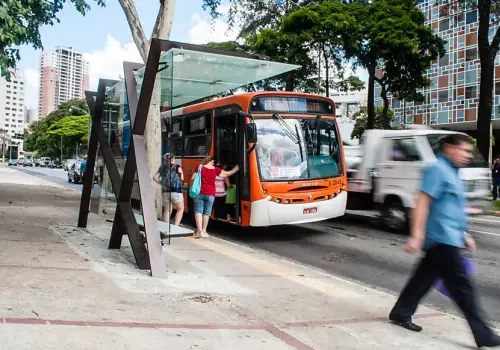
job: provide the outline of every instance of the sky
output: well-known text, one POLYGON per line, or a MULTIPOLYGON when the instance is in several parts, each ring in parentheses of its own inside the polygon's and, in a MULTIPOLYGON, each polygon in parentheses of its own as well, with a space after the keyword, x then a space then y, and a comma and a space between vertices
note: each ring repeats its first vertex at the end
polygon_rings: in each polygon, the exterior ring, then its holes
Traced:
MULTIPOLYGON (((92 7, 85 17, 80 14, 69 4, 59 15, 60 23, 41 28, 41 37, 45 51, 52 51, 58 46, 68 46, 83 52, 85 59, 89 62, 90 74, 90 90, 96 89, 99 78, 117 79, 123 72, 123 61, 143 62, 132 39, 128 25, 123 11, 117 0, 106 0, 106 7, 102 8, 88 0, 92 7)), ((237 28, 229 31, 224 18, 218 19, 212 26, 210 15, 202 9, 202 0, 175 0, 175 8, 174 21, 170 40, 199 44, 222 41, 234 40, 237 35, 237 28)), ((21 60, 18 64, 19 71, 24 75, 26 88, 25 95, 25 103, 28 108, 37 108, 38 104, 39 72, 39 62, 42 51, 24 46, 21 50, 21 60)), ((159 1, 149 0, 134 0, 145 32, 149 36, 154 25, 159 6, 159 1)), ((223 12, 227 7, 224 0, 219 12, 223 12)))

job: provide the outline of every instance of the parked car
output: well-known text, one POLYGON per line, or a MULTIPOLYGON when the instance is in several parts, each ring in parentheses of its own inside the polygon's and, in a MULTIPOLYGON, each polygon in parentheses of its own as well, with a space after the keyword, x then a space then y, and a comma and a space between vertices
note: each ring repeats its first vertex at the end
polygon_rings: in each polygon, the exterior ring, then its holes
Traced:
POLYGON ((40 158, 39 160, 38 158, 34 160, 34 166, 36 167, 40 167, 40 158))
POLYGON ((8 163, 8 166, 17 166, 18 164, 18 160, 16 159, 10 159, 8 163))
MULTIPOLYGON (((79 160, 71 165, 70 169, 68 172, 68 182, 72 182, 77 184, 79 183, 83 183, 83 175, 81 171, 80 170, 82 161, 79 160)), ((95 167, 94 170, 94 183, 98 183, 98 171, 95 167)))
POLYGON ((64 162, 63 163, 63 168, 65 171, 69 171, 72 165, 76 162, 77 162, 77 159, 68 159, 64 162))
POLYGON ((40 160, 40 167, 49 167, 51 163, 51 158, 47 157, 42 157, 40 160))
POLYGON ((23 167, 28 167, 26 166, 33 167, 33 161, 30 159, 26 160, 24 160, 23 165, 23 167))
POLYGON ((63 167, 61 161, 57 160, 55 160, 51 162, 50 167, 50 168, 57 169, 62 169, 63 167))

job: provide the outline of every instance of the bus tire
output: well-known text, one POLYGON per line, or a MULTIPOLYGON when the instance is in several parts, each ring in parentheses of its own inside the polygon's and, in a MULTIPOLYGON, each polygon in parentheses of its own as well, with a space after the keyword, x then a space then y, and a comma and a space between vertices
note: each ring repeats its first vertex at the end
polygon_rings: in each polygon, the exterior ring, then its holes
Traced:
POLYGON ((404 206, 402 202, 397 196, 391 196, 387 197, 382 206, 381 211, 381 217, 382 223, 385 228, 391 232, 401 234, 409 234, 409 210, 404 206))

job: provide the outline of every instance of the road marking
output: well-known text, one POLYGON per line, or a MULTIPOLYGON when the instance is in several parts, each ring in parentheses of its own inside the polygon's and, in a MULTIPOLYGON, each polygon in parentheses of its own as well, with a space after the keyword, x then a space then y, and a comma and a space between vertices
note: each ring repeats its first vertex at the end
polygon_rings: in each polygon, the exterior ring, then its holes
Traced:
POLYGON ((500 233, 496 233, 483 231, 473 230, 469 230, 469 232, 471 232, 483 234, 495 236, 500 236, 500 233))
MULTIPOLYGON (((479 221, 490 222, 499 223, 500 225, 500 219, 498 218, 495 220, 487 219, 472 217, 468 219, 471 221, 479 221)), ((487 216, 490 217, 492 216, 487 216)), ((496 217, 491 217, 494 218, 496 217)))

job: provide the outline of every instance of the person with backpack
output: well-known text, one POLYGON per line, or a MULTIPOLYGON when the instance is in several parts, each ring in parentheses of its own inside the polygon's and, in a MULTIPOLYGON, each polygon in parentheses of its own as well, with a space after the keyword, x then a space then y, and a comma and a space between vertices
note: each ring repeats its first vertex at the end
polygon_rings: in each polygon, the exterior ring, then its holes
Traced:
POLYGON ((163 158, 162 164, 153 177, 154 181, 162 186, 163 208, 163 221, 167 222, 169 221, 174 207, 175 207, 176 213, 174 220, 174 225, 180 225, 183 216, 184 208, 184 201, 182 189, 182 183, 184 179, 184 175, 181 166, 175 163, 175 159, 174 155, 170 153, 166 153, 163 158))

